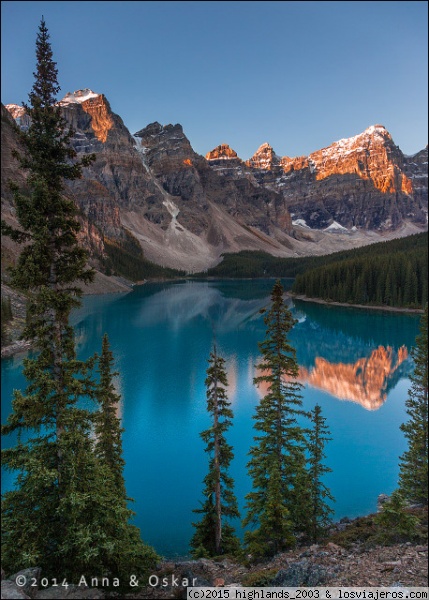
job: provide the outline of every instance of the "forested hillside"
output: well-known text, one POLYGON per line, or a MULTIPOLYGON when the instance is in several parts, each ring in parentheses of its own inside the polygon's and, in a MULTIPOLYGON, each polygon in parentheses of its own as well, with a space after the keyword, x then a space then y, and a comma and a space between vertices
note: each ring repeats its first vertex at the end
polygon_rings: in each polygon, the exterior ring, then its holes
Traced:
POLYGON ((347 253, 340 253, 327 257, 326 263, 297 275, 292 291, 298 294, 304 294, 309 297, 332 301, 360 304, 366 304, 416 308, 424 307, 427 301, 428 289, 428 269, 427 232, 403 238, 369 246, 347 253), (336 260, 332 260, 336 255, 336 260))
POLYGON ((256 251, 242 251, 238 253, 224 254, 222 262, 207 271, 207 276, 220 277, 247 278, 252 277, 294 277, 309 270, 348 259, 388 253, 392 251, 406 251, 427 246, 428 238, 427 231, 406 237, 348 250, 341 251, 326 255, 318 256, 308 256, 296 258, 279 258, 264 252, 256 251))

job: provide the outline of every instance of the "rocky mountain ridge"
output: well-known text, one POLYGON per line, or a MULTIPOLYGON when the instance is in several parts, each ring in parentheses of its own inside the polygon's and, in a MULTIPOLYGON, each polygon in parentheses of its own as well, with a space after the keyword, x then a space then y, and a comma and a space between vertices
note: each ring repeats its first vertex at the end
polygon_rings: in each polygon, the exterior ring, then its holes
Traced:
MULTIPOLYGON (((290 157, 277 155, 269 143, 262 144, 251 158, 244 163, 260 184, 281 193, 295 225, 315 229, 326 229, 334 224, 333 229, 359 229, 382 231, 396 230, 405 220, 410 219, 417 224, 424 225, 427 221, 427 148, 410 157, 405 156, 394 143, 390 134, 383 125, 373 125, 360 134, 336 142, 307 156, 290 157)), ((230 167, 226 163, 230 154, 224 152, 224 164, 217 166, 227 172, 230 167)), ((233 164, 240 160, 234 152, 233 164)), ((205 158, 213 161, 212 154, 208 153, 205 158)))
MULTIPOLYGON (((412 233, 426 228, 427 198, 427 148, 412 157, 405 157, 382 126, 374 126, 353 138, 342 140, 306 157, 279 157, 269 144, 263 144, 251 159, 243 162, 227 144, 222 144, 203 157, 195 152, 180 125, 162 125, 156 122, 131 135, 119 115, 114 113, 104 95, 86 89, 67 94, 58 104, 66 120, 75 131, 72 144, 79 155, 95 152, 97 161, 85 170, 82 178, 67 184, 67 193, 74 198, 82 213, 83 239, 94 255, 103 256, 105 239, 121 243, 131 234, 141 246, 146 258, 160 265, 182 269, 189 272, 201 271, 218 263, 223 253, 244 250, 262 250, 277 256, 295 256, 327 253, 412 233)), ((13 206, 6 182, 11 175, 26 180, 13 163, 10 149, 19 142, 9 119, 4 142, 6 158, 2 162, 2 209, 7 218, 13 219, 13 206)), ((28 128, 28 119, 22 107, 9 104, 2 112, 2 123, 7 122, 9 114, 20 128, 28 128)))

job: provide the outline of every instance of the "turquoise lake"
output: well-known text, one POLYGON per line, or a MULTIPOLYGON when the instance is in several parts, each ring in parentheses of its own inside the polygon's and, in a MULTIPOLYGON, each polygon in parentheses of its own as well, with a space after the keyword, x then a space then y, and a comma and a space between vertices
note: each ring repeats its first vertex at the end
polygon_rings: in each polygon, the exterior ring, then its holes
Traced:
MULTIPOLYGON (((131 293, 84 297, 82 306, 73 315, 78 355, 83 359, 100 350, 103 333, 107 332, 120 375, 115 382, 123 400, 118 408, 125 431, 123 438, 127 494, 134 499, 135 523, 141 530, 143 539, 165 557, 187 556, 193 529, 191 523, 200 517, 191 511, 199 507, 208 461, 199 433, 208 427, 204 381, 210 349, 215 338, 219 354, 225 358, 229 385, 228 392, 234 415, 234 424, 227 434, 235 454, 230 473, 235 480, 235 492, 242 510, 250 487, 246 466, 254 435, 252 418, 261 393, 252 383, 259 354, 258 344, 266 335, 261 309, 269 306, 272 280, 152 283, 136 287, 131 293)), ((333 505, 336 519, 359 516, 375 510, 379 493, 390 493, 397 487, 398 459, 407 446, 399 425, 406 420, 405 405, 413 363, 409 355, 419 329, 419 316, 348 308, 339 308, 287 300, 297 322, 290 334, 291 341, 297 350, 304 409, 309 410, 319 403, 333 439, 326 447, 326 464, 333 470, 325 479, 336 501, 333 505)), ((10 414, 12 390, 26 388, 22 372, 22 356, 2 360, 2 422, 10 414)), ((7 472, 3 476, 3 491, 13 486, 13 476, 7 472)), ((285 290, 292 283, 284 280, 285 290)))

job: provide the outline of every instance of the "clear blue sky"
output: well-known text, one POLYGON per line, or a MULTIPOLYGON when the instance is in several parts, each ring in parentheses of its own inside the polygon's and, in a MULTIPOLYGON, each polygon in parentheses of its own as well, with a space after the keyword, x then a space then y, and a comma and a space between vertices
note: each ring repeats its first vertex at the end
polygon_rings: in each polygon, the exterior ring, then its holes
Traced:
POLYGON ((87 87, 106 96, 114 112, 120 115, 132 134, 152 122, 181 124, 195 151, 204 154, 220 143, 228 143, 244 159, 249 158, 263 142, 269 142, 280 156, 306 155, 339 139, 356 135, 372 124, 383 124, 405 154, 414 154, 428 143, 428 64, 428 5, 426 1, 266 2, 252 1, 69 2, 5 1, 1 3, 2 56, 2 78, 1 99, 4 104, 26 102, 32 85, 35 65, 35 41, 41 17, 45 18, 59 72, 60 98, 68 92, 87 87))

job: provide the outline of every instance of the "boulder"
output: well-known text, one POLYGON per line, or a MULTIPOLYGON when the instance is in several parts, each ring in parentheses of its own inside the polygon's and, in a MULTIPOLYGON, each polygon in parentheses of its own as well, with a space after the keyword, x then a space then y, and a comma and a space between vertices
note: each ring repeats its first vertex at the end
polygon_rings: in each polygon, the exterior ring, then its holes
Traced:
POLYGON ((23 590, 23 589, 18 587, 15 583, 9 580, 3 580, 1 583, 1 599, 13 600, 18 599, 25 600, 30 598, 23 590))
POLYGON ((390 498, 387 494, 380 494, 377 499, 377 510, 380 511, 381 511, 383 506, 390 498))
POLYGON ((101 590, 94 588, 89 588, 85 586, 81 586, 70 584, 67 588, 59 586, 57 587, 51 587, 39 590, 35 598, 38 600, 60 600, 64 599, 71 600, 100 600, 106 597, 101 590))
POLYGON ((280 570, 273 579, 270 584, 273 587, 313 587, 326 584, 330 577, 329 572, 324 568, 305 559, 303 560, 289 565, 287 569, 280 570))
POLYGON ((39 580, 40 582, 41 569, 38 567, 32 567, 20 571, 8 578, 17 588, 21 590, 25 593, 27 597, 31 598, 35 598, 38 590, 39 580), (22 581, 25 585, 18 585, 17 580, 20 584, 22 581))

